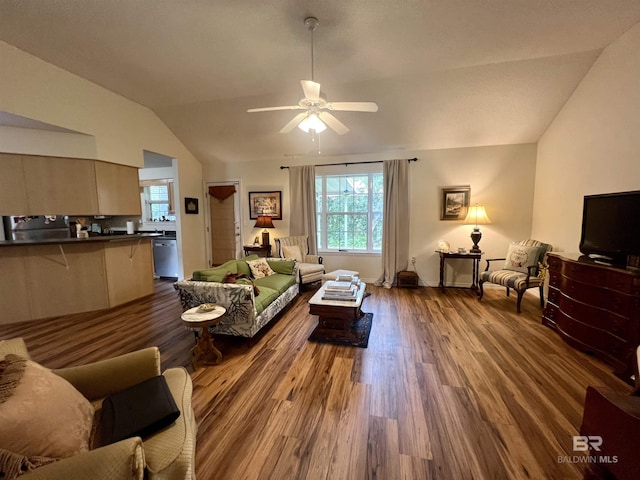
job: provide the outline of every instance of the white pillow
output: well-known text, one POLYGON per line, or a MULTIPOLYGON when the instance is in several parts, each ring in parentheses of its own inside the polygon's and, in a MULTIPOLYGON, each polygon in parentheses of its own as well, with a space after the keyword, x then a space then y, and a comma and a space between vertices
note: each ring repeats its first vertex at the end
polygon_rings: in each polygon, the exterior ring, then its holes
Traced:
POLYGON ((292 246, 282 246, 282 249, 284 258, 289 258, 297 260, 299 262, 303 262, 303 257, 301 249, 299 245, 294 245, 292 246))
POLYGON ((0 369, 0 383, 11 390, 6 401, 0 404, 0 448, 29 457, 40 456, 54 458, 62 458, 88 451, 94 413, 91 403, 66 380, 40 365, 17 355, 11 354, 6 356, 0 369), (24 366, 21 377, 15 373, 24 366))
POLYGON ((271 268, 267 262, 265 258, 260 258, 256 260, 248 261, 247 262, 252 273, 255 279, 266 277, 275 274, 275 273, 271 268))
POLYGON ((524 273, 528 273, 528 266, 537 266, 540 253, 542 247, 538 246, 523 246, 514 244, 510 244, 505 263, 504 268, 506 270, 518 271, 524 273))

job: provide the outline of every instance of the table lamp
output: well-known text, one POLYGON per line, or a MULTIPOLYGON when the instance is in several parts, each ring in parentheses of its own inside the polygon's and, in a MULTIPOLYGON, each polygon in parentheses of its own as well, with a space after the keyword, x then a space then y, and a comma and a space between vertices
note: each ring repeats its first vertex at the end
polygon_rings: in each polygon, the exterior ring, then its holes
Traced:
POLYGON ((473 246, 470 251, 472 253, 482 253, 478 245, 482 235, 478 226, 479 224, 490 224, 491 222, 487 214, 484 206, 475 204, 475 206, 471 206, 465 219, 464 223, 474 225, 474 228, 470 236, 473 242, 473 246))
POLYGON ((262 235, 262 246, 270 245, 269 232, 265 229, 271 228, 275 228, 273 224, 271 216, 264 216, 260 215, 257 219, 256 223, 253 228, 264 228, 262 235))

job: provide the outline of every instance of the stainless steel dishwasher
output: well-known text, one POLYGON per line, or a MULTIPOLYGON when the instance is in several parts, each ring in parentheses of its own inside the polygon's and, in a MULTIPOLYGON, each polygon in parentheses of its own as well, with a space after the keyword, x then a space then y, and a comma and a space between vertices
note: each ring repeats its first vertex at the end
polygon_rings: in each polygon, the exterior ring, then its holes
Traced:
POLYGON ((155 238, 153 241, 153 254, 155 275, 159 277, 178 278, 178 263, 177 240, 164 238, 155 238))

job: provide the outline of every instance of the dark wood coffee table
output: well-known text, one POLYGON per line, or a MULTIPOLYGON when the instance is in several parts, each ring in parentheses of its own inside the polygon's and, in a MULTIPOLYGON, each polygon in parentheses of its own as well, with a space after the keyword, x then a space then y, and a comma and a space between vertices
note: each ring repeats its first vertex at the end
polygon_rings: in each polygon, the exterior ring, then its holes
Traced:
POLYGON ((362 302, 366 287, 365 283, 361 281, 356 297, 356 301, 346 301, 324 300, 322 298, 324 294, 325 286, 321 287, 313 296, 309 301, 310 313, 319 317, 317 326, 308 339, 321 338, 329 338, 339 341, 358 342, 358 338, 356 333, 353 328, 353 324, 364 315, 361 309, 362 302))

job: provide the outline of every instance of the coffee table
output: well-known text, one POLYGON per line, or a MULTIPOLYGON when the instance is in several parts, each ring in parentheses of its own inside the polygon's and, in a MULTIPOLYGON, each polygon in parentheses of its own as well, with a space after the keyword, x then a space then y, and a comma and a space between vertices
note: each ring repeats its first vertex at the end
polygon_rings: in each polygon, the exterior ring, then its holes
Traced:
POLYGON ((196 345, 191 349, 193 369, 196 369, 199 362, 210 365, 216 365, 222 362, 222 354, 214 345, 213 338, 208 329, 209 326, 214 325, 222 321, 222 317, 226 312, 226 308, 216 305, 215 309, 208 311, 201 311, 199 306, 190 309, 184 312, 181 316, 182 321, 187 327, 196 329, 201 328, 202 330, 199 336, 196 345))
POLYGON ((321 287, 312 297, 309 301, 310 313, 319 317, 317 326, 309 338, 328 338, 340 341, 357 342, 359 340, 356 333, 353 328, 353 324, 364 315, 361 308, 366 286, 365 282, 360 282, 359 288, 354 301, 323 300, 326 284, 321 287))

